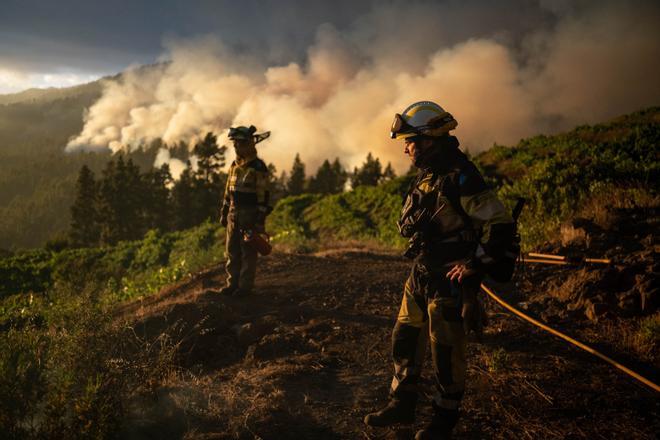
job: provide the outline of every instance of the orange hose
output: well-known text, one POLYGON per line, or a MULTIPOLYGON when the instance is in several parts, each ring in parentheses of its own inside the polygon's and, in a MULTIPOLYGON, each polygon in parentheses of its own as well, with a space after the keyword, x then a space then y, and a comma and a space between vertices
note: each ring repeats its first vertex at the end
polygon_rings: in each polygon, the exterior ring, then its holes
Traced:
POLYGON ((519 311, 496 295, 489 287, 482 283, 481 287, 488 295, 505 308, 513 313, 529 322, 574 345, 594 355, 648 386, 657 392, 660 392, 660 387, 656 384, 608 357, 594 349, 538 321, 519 311))
POLYGON ((611 264, 611 259, 607 259, 589 258, 585 258, 584 261, 588 263, 594 263, 611 264))
POLYGON ((531 257, 541 258, 546 259, 561 260, 565 260, 565 258, 566 257, 552 254, 547 254, 530 252, 527 254, 531 257))
POLYGON ((565 256, 551 254, 537 253, 533 252, 529 252, 528 255, 532 259, 527 259, 525 256, 525 261, 535 262, 544 262, 548 260, 552 260, 577 263, 578 262, 583 261, 587 263, 592 263, 611 264, 611 259, 582 257, 583 258, 572 261, 565 256), (544 260, 542 261, 538 261, 538 259, 544 260))
POLYGON ((551 259, 529 258, 523 257, 518 260, 524 263, 539 263, 557 265, 570 265, 571 263, 570 262, 551 259))

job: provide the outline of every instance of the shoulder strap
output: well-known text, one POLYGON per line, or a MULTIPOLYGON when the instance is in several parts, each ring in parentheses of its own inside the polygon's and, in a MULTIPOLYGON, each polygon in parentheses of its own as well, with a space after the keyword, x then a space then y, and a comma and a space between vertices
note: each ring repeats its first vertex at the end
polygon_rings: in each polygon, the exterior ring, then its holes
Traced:
POLYGON ((460 173, 460 169, 455 169, 450 173, 441 177, 441 180, 439 184, 440 194, 446 197, 457 212, 461 217, 466 227, 465 229, 474 231, 474 227, 471 219, 460 203, 460 191, 456 180, 460 173))

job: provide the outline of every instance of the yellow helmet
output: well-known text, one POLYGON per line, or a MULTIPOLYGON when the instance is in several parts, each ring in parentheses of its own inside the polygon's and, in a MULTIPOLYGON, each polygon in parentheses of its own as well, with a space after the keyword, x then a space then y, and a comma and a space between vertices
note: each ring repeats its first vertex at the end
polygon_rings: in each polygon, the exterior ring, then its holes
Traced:
POLYGON ((250 139, 254 140, 255 144, 260 142, 266 139, 270 136, 270 131, 258 134, 256 133, 257 129, 254 125, 248 127, 244 126, 234 127, 230 127, 228 135, 228 138, 233 141, 240 140, 246 140, 250 139))
POLYGON ((451 130, 457 127, 458 124, 451 114, 447 112, 437 104, 430 101, 422 101, 412 104, 406 108, 402 114, 396 114, 392 126, 390 135, 392 139, 402 139, 422 135, 436 137, 445 135, 451 130))

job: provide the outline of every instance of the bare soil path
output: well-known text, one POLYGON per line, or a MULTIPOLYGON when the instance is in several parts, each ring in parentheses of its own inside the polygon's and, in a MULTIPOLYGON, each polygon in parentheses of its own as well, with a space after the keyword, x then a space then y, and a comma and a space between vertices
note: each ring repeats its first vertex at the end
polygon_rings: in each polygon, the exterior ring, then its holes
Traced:
MULTIPOLYGON (((374 439, 407 438, 430 417, 431 374, 428 370, 422 388, 428 397, 422 400, 416 427, 375 430, 362 425, 363 415, 385 403, 392 368, 389 360, 390 334, 398 308, 402 286, 411 264, 400 256, 346 251, 314 256, 278 254, 260 260, 257 291, 248 297, 223 297, 205 292, 209 286, 221 286, 225 275, 219 266, 145 300, 126 306, 121 313, 145 339, 155 340, 163 335, 176 347, 176 369, 154 396, 137 399, 123 435, 128 438, 253 439, 374 439)), ((468 388, 455 438, 603 439, 622 438, 652 439, 660 429, 660 400, 656 394, 588 354, 583 353, 508 314, 492 302, 488 304, 491 320, 482 343, 470 343, 468 388)), ((517 301, 533 292, 522 291, 510 293, 517 301)), ((648 374, 658 375, 652 366, 641 365, 648 374)))

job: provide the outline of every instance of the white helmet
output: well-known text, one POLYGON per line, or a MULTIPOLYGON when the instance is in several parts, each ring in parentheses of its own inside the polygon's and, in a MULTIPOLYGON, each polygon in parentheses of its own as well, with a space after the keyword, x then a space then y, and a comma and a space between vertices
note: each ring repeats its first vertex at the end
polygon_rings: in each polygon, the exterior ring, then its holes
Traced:
POLYGON ((412 104, 406 108, 402 114, 396 114, 392 126, 390 135, 392 139, 403 139, 420 135, 435 137, 446 135, 450 131, 457 127, 458 124, 451 114, 447 112, 437 104, 430 101, 422 101, 412 104))

